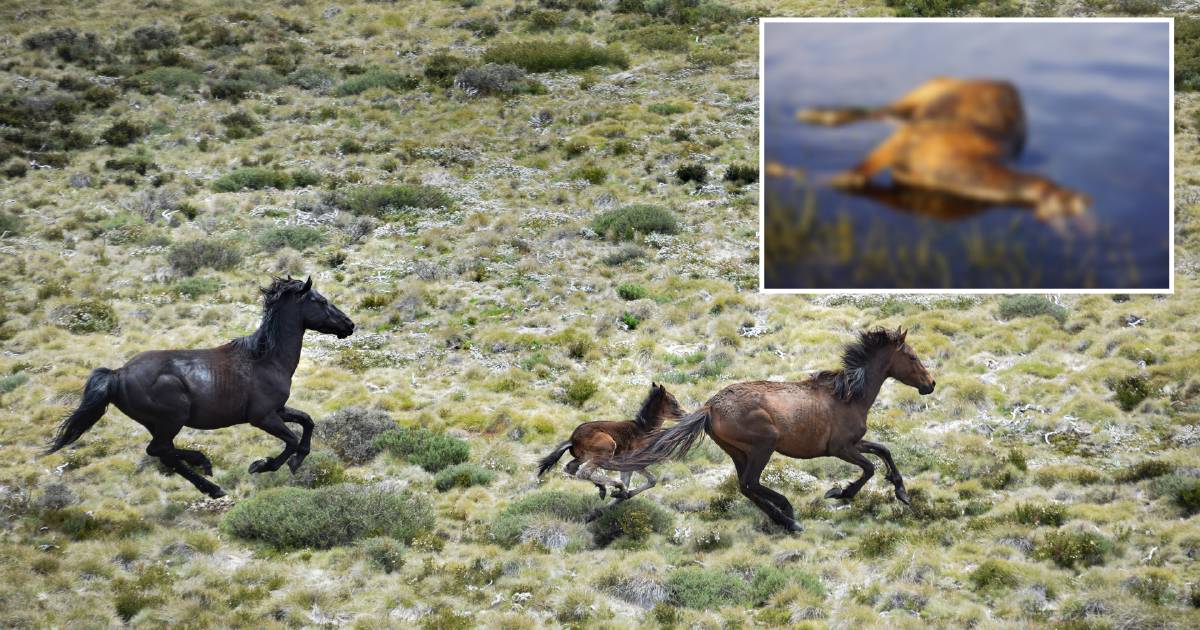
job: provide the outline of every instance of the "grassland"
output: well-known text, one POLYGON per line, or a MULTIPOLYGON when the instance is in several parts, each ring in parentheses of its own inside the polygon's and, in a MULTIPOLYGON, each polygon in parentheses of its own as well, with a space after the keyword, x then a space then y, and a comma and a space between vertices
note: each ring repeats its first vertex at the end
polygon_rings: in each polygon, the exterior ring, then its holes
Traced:
MULTIPOLYGON (((1200 427, 1200 99, 1182 91, 1177 100, 1176 290, 1173 296, 938 297, 766 297, 756 294, 757 185, 746 169, 757 156, 756 23, 765 3, 420 0, 396 3, 159 2, 51 3, 0 6, 0 182, 0 627, 699 627, 1195 627, 1200 624, 1200 427), (592 487, 556 473, 536 481, 533 463, 582 420, 627 418, 655 379, 692 409, 727 382, 795 378, 835 365, 840 346, 857 329, 876 324, 911 326, 910 340, 940 382, 933 397, 888 384, 870 421, 873 438, 890 445, 909 483, 914 509, 902 509, 879 478, 847 506, 821 499, 825 489, 858 473, 838 460, 773 461, 764 481, 793 499, 807 530, 783 535, 735 491, 729 461, 711 444, 660 468, 662 485, 591 524, 583 516, 597 504, 592 487), (318 421, 314 452, 297 475, 247 475, 248 463, 279 448, 278 441, 249 427, 183 434, 176 444, 208 453, 229 499, 211 502, 144 455, 147 432, 114 410, 74 448, 43 459, 37 454, 95 366, 115 367, 145 348, 213 346, 252 330, 260 316, 257 290, 270 274, 313 274, 315 285, 356 320, 360 331, 346 341, 310 334, 291 399, 318 421)), ((890 14, 894 6, 853 2, 780 2, 773 14, 890 14)), ((1063 14, 1127 11, 1132 5, 1051 5, 1063 14)))

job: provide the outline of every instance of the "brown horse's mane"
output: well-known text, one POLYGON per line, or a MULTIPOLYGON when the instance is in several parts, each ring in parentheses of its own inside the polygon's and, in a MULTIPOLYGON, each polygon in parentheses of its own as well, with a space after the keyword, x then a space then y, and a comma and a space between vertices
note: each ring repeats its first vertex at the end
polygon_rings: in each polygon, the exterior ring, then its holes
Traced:
POLYGON ((660 414, 660 404, 667 392, 666 387, 657 386, 651 388, 651 392, 647 395, 642 404, 633 421, 635 425, 642 429, 649 428, 651 424, 660 414))
POLYGON ((862 396, 866 385, 868 364, 874 355, 882 349, 899 344, 902 338, 902 332, 876 328, 858 332, 858 340, 845 346, 842 357, 842 369, 819 371, 808 380, 831 388, 835 397, 846 402, 857 400, 862 396))
POLYGON ((286 295, 300 291, 305 286, 305 280, 275 277, 268 287, 260 289, 264 301, 262 322, 258 328, 251 334, 233 339, 230 343, 238 348, 247 352, 255 359, 260 358, 273 349, 278 335, 278 325, 279 319, 277 315, 282 298, 286 295))

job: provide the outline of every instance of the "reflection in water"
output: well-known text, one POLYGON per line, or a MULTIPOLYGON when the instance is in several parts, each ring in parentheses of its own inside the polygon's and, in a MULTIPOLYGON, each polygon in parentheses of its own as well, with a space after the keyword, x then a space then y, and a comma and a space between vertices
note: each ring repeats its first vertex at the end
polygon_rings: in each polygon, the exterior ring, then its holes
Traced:
POLYGON ((1164 24, 1010 23, 768 24, 765 42, 764 283, 769 288, 1166 288, 1169 280, 1170 109, 1167 30, 1164 24), (895 177, 876 176, 869 188, 842 191, 829 185, 895 132, 895 126, 876 119, 830 129, 796 121, 796 112, 836 104, 883 105, 937 75, 1006 77, 1020 89, 1029 124, 1028 144, 1012 166, 1088 192, 1092 199, 1091 221, 1040 220, 1026 203, 987 204, 939 192, 902 186, 895 177))

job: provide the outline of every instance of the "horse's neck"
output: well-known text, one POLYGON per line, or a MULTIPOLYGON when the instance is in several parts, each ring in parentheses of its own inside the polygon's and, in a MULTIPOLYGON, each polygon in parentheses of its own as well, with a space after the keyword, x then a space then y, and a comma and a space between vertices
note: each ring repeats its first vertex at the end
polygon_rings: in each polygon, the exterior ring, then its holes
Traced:
POLYGON ((867 368, 867 374, 862 395, 858 402, 865 410, 870 408, 874 403, 886 379, 886 366, 890 356, 889 351, 883 351, 874 356, 867 368))
POLYGON ((276 337, 270 351, 263 356, 261 360, 269 363, 285 371, 289 377, 294 373, 299 363, 304 333, 303 326, 298 316, 283 315, 284 319, 277 324, 274 333, 276 337))

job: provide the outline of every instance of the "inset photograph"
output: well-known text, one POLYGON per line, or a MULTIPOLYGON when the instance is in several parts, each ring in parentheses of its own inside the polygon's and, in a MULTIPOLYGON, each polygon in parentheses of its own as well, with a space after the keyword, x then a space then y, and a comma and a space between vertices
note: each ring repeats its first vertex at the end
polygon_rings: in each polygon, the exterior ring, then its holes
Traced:
POLYGON ((851 290, 1167 292, 1172 291, 1172 24, 1166 19, 1069 20, 888 21, 766 19, 762 24, 763 98, 762 288, 767 291, 821 292, 851 290))

